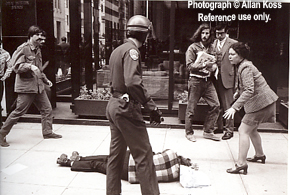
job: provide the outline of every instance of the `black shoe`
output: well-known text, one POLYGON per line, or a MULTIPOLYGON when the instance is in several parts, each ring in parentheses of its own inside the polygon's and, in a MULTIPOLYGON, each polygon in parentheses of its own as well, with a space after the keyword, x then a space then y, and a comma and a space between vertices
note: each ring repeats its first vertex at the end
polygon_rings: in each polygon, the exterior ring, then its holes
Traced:
POLYGON ((218 129, 218 128, 214 130, 214 134, 222 134, 224 131, 224 129, 218 129))
POLYGON ((241 170, 242 172, 243 170, 243 174, 246 175, 247 173, 248 165, 247 164, 240 166, 239 167, 236 163, 235 165, 235 169, 230 168, 232 169, 227 169, 227 172, 233 174, 239 174, 241 170))
POLYGON ((52 133, 51 134, 43 135, 43 138, 46 139, 52 138, 55 139, 62 138, 62 136, 58 134, 52 133))
POLYGON ((80 156, 78 152, 76 151, 74 151, 73 150, 72 155, 70 158, 71 161, 79 161, 80 160, 80 156))
POLYGON ((222 140, 227 140, 233 137, 233 132, 230 132, 228 131, 223 135, 222 140))
POLYGON ((57 160, 57 164, 60 164, 62 166, 71 166, 71 161, 66 154, 61 154, 61 155, 57 160))
POLYGON ((256 155, 252 158, 246 158, 247 161, 252 162, 258 162, 256 161, 261 160, 261 163, 265 164, 266 156, 264 155, 260 157, 257 157, 256 155))
POLYGON ((8 147, 9 145, 6 141, 6 137, 1 134, 0 135, 0 145, 3 147, 8 147))

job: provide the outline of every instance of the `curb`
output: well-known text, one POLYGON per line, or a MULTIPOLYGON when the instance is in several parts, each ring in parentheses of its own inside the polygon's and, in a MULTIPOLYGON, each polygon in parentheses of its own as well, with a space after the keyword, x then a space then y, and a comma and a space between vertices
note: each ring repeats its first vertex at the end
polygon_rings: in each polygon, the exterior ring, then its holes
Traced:
MULTIPOLYGON (((78 125, 88 125, 105 126, 109 126, 109 121, 105 119, 66 119, 54 118, 53 123, 56 124, 78 125)), ((185 125, 183 124, 164 124, 164 123, 157 126, 151 126, 148 121, 145 121, 147 129, 148 128, 164 128, 181 129, 185 130, 185 125)), ((32 114, 27 114, 19 119, 19 123, 20 122, 41 123, 41 119, 40 116, 30 115, 32 114)), ((264 127, 258 128, 259 133, 260 132, 275 133, 288 133, 288 129, 282 128, 264 127)), ((193 127, 196 130, 202 130, 203 126, 202 125, 194 124, 193 127)), ((235 131, 237 131, 237 128, 235 128, 235 131)))

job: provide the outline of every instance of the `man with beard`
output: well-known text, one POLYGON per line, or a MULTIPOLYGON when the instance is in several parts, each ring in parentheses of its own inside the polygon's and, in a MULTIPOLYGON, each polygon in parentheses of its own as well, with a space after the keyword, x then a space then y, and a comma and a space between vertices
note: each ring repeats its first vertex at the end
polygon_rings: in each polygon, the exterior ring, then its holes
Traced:
POLYGON ((206 101, 210 108, 204 121, 203 130, 204 131, 203 136, 204 138, 213 140, 220 141, 219 137, 215 136, 213 132, 215 123, 218 117, 220 104, 218 98, 217 93, 213 84, 210 78, 212 74, 216 71, 217 66, 215 63, 216 59, 212 55, 213 61, 206 61, 198 57, 200 53, 205 53, 206 56, 212 56, 206 54, 212 54, 212 35, 211 30, 208 24, 201 24, 191 39, 194 43, 189 46, 186 52, 186 66, 190 73, 188 84, 188 102, 186 112, 185 120, 185 124, 186 138, 191 141, 195 142, 196 140, 192 126, 193 121, 193 117, 196 111, 197 104, 201 97, 206 101))

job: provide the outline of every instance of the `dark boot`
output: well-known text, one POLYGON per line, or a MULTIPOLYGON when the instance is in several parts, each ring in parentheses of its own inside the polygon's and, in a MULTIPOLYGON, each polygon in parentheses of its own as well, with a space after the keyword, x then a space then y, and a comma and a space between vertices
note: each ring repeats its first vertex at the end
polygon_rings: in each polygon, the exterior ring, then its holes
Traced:
POLYGON ((8 147, 9 145, 6 141, 6 136, 5 136, 0 133, 0 145, 3 147, 8 147))

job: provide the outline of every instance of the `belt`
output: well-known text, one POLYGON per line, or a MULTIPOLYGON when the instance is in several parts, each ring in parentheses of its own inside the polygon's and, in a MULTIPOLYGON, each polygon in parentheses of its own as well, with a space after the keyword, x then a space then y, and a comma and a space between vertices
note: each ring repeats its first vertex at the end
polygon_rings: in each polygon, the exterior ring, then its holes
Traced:
POLYGON ((209 80, 209 77, 201 78, 203 77, 190 76, 190 78, 194 78, 207 81, 209 80))
POLYGON ((127 102, 131 101, 130 100, 129 95, 126 93, 122 94, 124 93, 116 92, 117 91, 113 92, 112 96, 115 98, 122 99, 126 101, 127 102))

